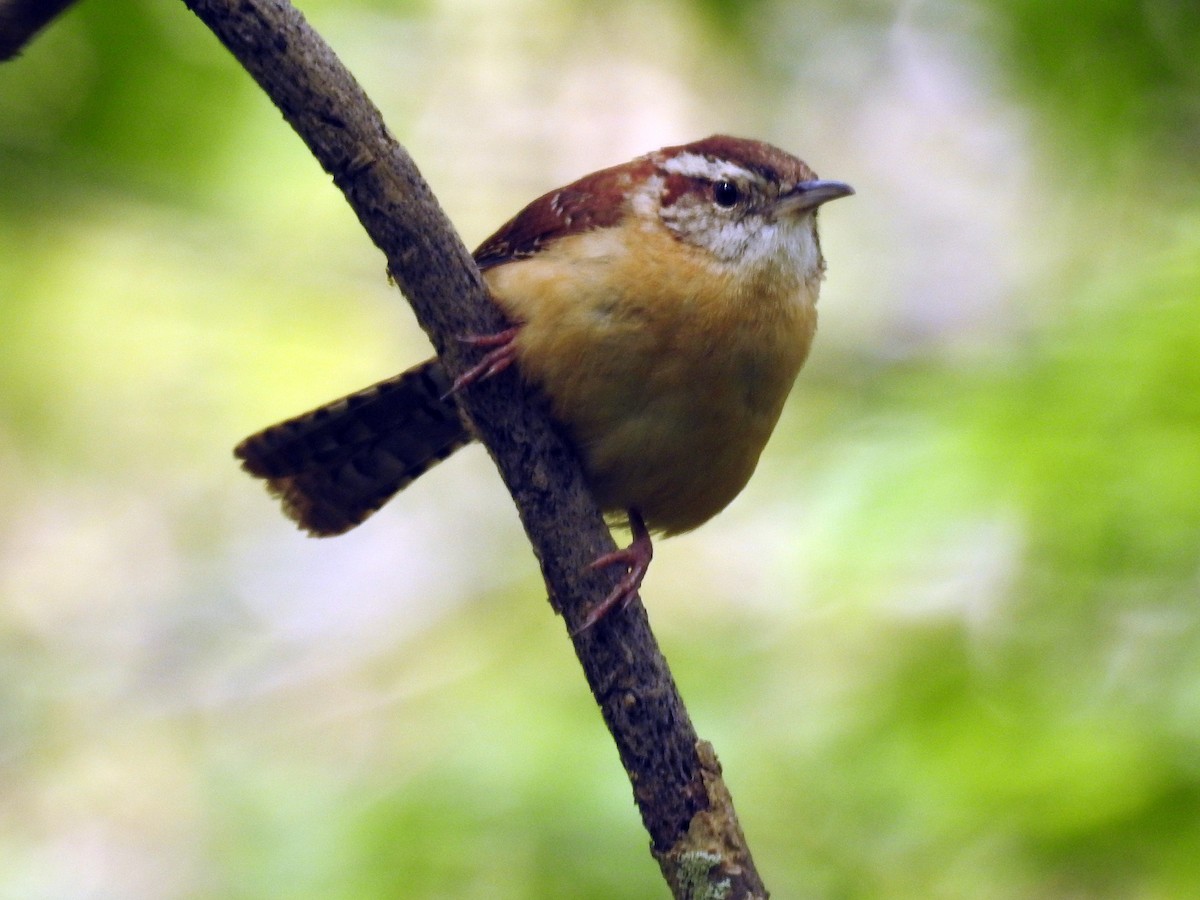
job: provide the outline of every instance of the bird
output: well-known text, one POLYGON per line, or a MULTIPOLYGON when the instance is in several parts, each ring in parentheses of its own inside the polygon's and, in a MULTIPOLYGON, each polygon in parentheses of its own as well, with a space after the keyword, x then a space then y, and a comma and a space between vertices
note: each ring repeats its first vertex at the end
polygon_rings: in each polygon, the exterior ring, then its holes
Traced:
POLYGON ((287 515, 312 536, 333 536, 356 527, 406 485, 474 439, 458 412, 454 394, 511 368, 549 400, 550 410, 581 457, 586 480, 611 523, 627 516, 633 542, 596 560, 592 567, 621 566, 623 576, 609 594, 592 606, 577 631, 589 629, 636 594, 653 556, 652 534, 671 536, 695 529, 726 507, 748 483, 811 347, 817 326, 817 300, 825 269, 815 217, 822 204, 855 193, 846 182, 821 179, 799 158, 764 141, 716 135, 691 143, 669 146, 584 177, 536 198, 480 245, 473 255, 491 297, 513 325, 497 334, 461 338, 483 352, 478 362, 454 378, 436 356, 379 383, 253 434, 234 449, 246 472, 265 480, 287 515))

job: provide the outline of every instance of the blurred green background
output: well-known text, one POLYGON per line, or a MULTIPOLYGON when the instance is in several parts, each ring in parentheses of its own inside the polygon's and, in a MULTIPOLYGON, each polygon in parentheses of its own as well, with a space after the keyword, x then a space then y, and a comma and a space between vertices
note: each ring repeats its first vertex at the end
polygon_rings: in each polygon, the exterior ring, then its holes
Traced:
MULTIPOLYGON (((540 191, 646 150, 722 131, 770 139, 859 191, 821 214, 829 270, 816 349, 750 488, 701 531, 661 544, 643 596, 701 734, 715 743, 763 876, 778 898, 1174 898, 1195 895, 1200 864, 1200 9, 1189 0, 932 0, 928 2, 390 2, 313 0, 302 7, 379 104, 471 245, 540 191)), ((429 348, 340 196, 256 87, 182 4, 85 0, 0 71, 0 896, 16 898, 634 898, 666 896, 624 778, 502 488, 479 447, 449 460, 356 532, 331 542, 304 539, 233 462, 229 448, 250 431, 398 371, 429 348)))

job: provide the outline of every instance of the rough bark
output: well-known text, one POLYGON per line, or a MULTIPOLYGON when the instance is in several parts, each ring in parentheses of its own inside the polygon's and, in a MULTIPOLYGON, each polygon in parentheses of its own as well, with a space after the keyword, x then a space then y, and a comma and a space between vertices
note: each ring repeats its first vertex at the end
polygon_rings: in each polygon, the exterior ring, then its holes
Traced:
POLYGON ((72 4, 75 0, 0 0, 0 63, 14 58, 40 30, 72 4))
MULTIPOLYGON (((385 253, 388 271, 412 304, 417 317, 452 374, 467 368, 474 352, 455 337, 497 332, 507 325, 489 298, 470 256, 408 155, 388 132, 381 115, 327 45, 286 0, 184 0, 267 93, 343 193, 372 241, 385 253)), ((677 898, 764 898, 768 895, 754 868, 712 747, 697 737, 639 600, 572 638, 575 650, 632 784, 634 796, 664 876, 677 898)), ((459 396, 463 411, 494 460, 513 497, 544 576, 551 600, 572 634, 583 621, 589 606, 610 591, 620 573, 586 570, 589 561, 616 548, 583 478, 577 456, 547 416, 544 403, 510 375, 488 380, 459 396)))

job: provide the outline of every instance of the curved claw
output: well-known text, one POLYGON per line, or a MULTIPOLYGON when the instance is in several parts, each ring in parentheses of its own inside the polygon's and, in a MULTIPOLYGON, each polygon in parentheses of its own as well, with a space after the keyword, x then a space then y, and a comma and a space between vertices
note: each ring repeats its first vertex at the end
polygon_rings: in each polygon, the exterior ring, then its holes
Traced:
POLYGON ((519 331, 519 326, 515 326, 491 335, 466 336, 459 338, 460 342, 476 347, 492 348, 480 361, 459 375, 452 384, 444 399, 467 387, 503 372, 516 361, 516 352, 515 339, 519 331))
POLYGON ((586 567, 590 571, 615 564, 621 564, 627 571, 605 598, 589 611, 580 625, 570 633, 573 637, 589 629, 618 607, 625 608, 636 595, 647 572, 653 556, 652 540, 642 517, 636 510, 629 510, 629 519, 633 540, 629 546, 601 556, 586 567))

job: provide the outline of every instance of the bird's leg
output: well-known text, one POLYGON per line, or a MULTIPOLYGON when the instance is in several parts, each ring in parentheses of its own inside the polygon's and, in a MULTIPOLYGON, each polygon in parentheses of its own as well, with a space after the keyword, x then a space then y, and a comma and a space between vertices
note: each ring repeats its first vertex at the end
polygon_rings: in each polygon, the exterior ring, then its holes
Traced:
POLYGON ((514 326, 497 333, 489 335, 477 335, 461 337, 459 341, 474 347, 491 348, 478 363, 466 370, 456 378, 446 396, 448 396, 476 383, 498 374, 508 368, 516 359, 515 339, 519 331, 519 326, 514 326))
POLYGON ((625 570, 625 574, 608 595, 589 611, 584 620, 572 634, 574 636, 590 628, 602 619, 616 607, 625 608, 636 594, 647 571, 653 555, 653 548, 650 534, 640 513, 635 509, 629 509, 628 516, 633 539, 628 547, 600 556, 586 568, 593 570, 615 564, 621 565, 625 570))

